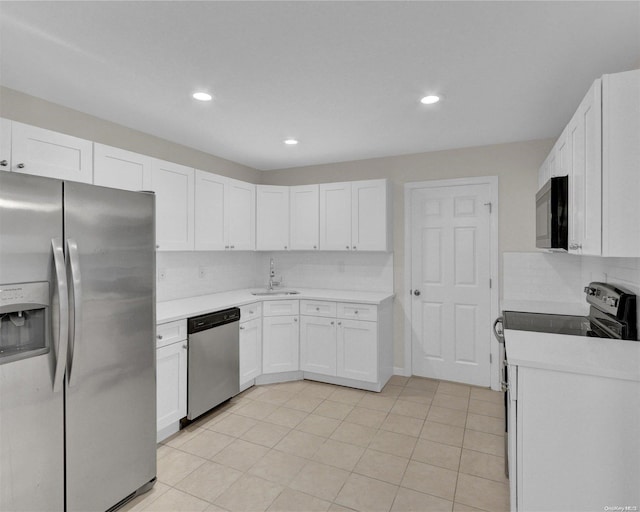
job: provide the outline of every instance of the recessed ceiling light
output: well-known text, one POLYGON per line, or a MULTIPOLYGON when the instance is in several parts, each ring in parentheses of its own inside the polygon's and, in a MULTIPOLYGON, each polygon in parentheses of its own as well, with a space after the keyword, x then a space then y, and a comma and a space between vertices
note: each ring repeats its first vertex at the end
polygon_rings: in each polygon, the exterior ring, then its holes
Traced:
POLYGON ((440 97, 435 95, 429 95, 424 97, 419 101, 424 104, 432 104, 436 103, 440 101, 440 97))
POLYGON ((298 144, 299 141, 295 139, 291 138, 284 140, 284 144, 289 145, 294 145, 298 144))
POLYGON ((197 92, 193 94, 193 98, 200 101, 210 101, 212 100, 212 96, 210 94, 203 92, 197 92))

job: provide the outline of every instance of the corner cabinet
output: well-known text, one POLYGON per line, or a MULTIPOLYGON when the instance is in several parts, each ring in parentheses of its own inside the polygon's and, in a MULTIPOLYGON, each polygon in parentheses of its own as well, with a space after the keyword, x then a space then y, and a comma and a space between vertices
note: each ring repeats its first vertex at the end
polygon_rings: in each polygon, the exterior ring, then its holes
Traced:
POLYGON ((320 249, 326 250, 375 251, 389 251, 392 245, 391 232, 391 190, 387 179, 325 184, 320 185, 320 249))
POLYGON ((156 242, 158 251, 187 251, 194 250, 194 201, 195 169, 173 163, 152 159, 151 188, 156 193, 156 242))
POLYGON ((174 322, 158 325, 157 330, 156 357, 157 413, 157 441, 159 442, 180 429, 179 421, 187 415, 187 325, 186 319, 174 322))
POLYGON ((299 305, 297 300, 276 300, 263 303, 263 374, 290 372, 299 371, 299 305))
POLYGON ((289 247, 293 250, 317 250, 319 246, 319 185, 307 185, 303 186, 295 186, 289 187, 290 197, 290 240, 289 247))
POLYGON ((257 185, 256 190, 256 250, 288 250, 290 233, 289 187, 284 186, 257 185))

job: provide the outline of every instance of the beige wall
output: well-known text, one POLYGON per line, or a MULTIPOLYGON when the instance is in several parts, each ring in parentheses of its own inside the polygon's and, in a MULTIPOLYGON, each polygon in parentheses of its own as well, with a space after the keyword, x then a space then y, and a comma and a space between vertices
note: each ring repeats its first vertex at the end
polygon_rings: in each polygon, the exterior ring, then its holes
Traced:
POLYGON ((249 167, 227 160, 129 128, 4 87, 0 87, 0 116, 13 120, 113 146, 226 176, 254 183, 260 182, 260 172, 249 167))
POLYGON ((535 250, 535 193, 537 189, 537 170, 552 147, 554 139, 532 141, 434 152, 321 165, 263 172, 262 183, 276 185, 293 185, 383 178, 387 178, 393 183, 394 247, 394 286, 397 298, 394 310, 395 363, 398 368, 403 366, 404 350, 405 290, 404 281, 404 184, 410 182, 479 176, 499 176, 499 246, 501 263, 503 252, 535 250))

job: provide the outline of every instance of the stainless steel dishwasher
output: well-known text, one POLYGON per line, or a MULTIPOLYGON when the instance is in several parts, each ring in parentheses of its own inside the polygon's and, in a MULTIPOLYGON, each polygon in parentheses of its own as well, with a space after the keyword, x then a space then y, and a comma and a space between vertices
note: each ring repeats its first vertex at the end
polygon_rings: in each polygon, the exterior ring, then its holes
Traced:
POLYGON ((239 330, 240 308, 231 308, 224 310, 195 317, 188 319, 188 377, 187 400, 187 419, 192 420, 239 393, 239 330))

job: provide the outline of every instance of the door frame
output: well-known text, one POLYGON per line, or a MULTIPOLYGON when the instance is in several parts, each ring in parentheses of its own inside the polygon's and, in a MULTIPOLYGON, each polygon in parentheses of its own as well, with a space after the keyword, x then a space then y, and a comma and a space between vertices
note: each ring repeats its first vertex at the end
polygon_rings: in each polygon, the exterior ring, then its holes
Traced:
MULTIPOLYGON (((490 220, 490 272, 492 283, 490 294, 490 308, 491 320, 499 317, 499 293, 500 289, 499 268, 499 203, 499 180, 498 176, 474 177, 426 181, 405 183, 404 188, 404 270, 404 293, 412 291, 412 239, 411 232, 412 192, 417 189, 451 187, 471 185, 490 185, 492 214, 490 220)), ((405 302, 404 347, 404 374, 408 376, 412 375, 412 311, 411 302, 405 302)), ((487 327, 490 344, 490 353, 491 357, 490 370, 491 389, 499 391, 501 386, 499 363, 499 345, 492 332, 492 320, 487 327)))

